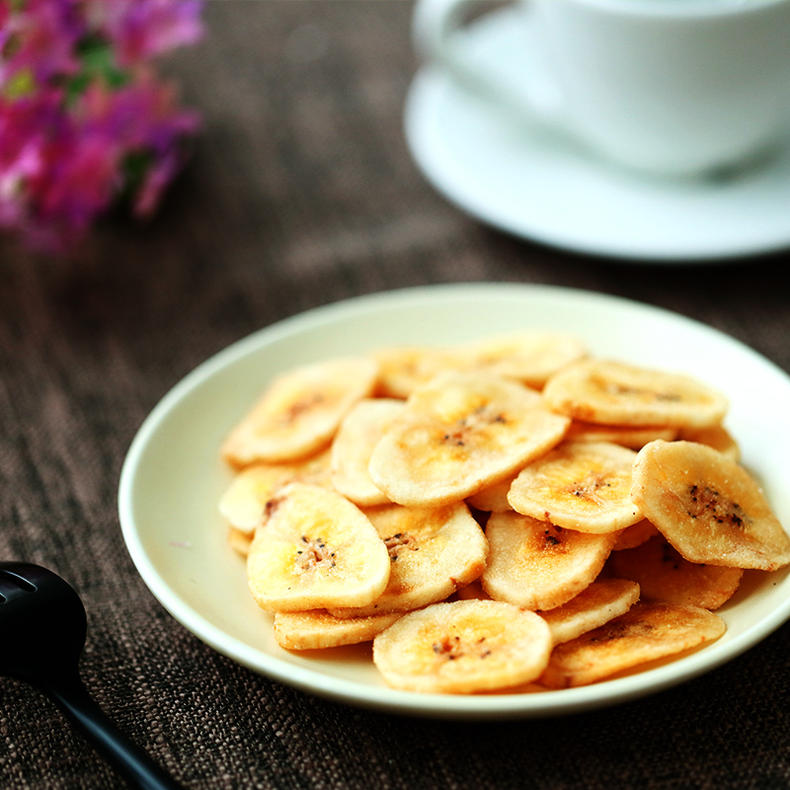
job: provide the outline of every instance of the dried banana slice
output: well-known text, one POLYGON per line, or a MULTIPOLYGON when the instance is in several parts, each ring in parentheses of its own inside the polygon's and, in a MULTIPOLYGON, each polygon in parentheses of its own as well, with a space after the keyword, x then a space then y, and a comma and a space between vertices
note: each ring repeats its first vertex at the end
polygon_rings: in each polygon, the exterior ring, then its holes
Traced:
POLYGON ((232 465, 242 467, 257 461, 272 462, 290 461, 310 455, 329 443, 343 417, 356 402, 371 393, 379 370, 373 360, 364 358, 340 358, 296 368, 275 379, 254 407, 231 432, 222 446, 222 455, 232 465))
POLYGON ((436 508, 409 508, 393 505, 366 510, 367 515, 387 547, 391 562, 390 577, 386 590, 369 606, 346 609, 332 609, 331 613, 338 617, 360 617, 382 612, 412 610, 444 599, 454 592, 458 586, 466 584, 479 577, 485 568, 488 546, 485 535, 464 503, 436 508))
POLYGON ((281 647, 291 650, 304 650, 319 649, 363 643, 371 640, 379 633, 394 623, 401 615, 400 613, 382 614, 361 618, 339 619, 321 609, 301 612, 276 612, 273 619, 274 638, 281 647))
POLYGON ((619 551, 634 548, 644 543, 651 538, 659 534, 658 530, 647 519, 643 519, 635 524, 624 529, 619 534, 612 551, 619 551))
POLYGON ((551 643, 549 628, 539 616, 500 601, 467 600, 435 604, 404 616, 376 637, 373 644, 373 660, 389 686, 418 692, 467 693, 505 688, 532 681, 542 673, 547 664, 551 643))
POLYGON ((404 407, 403 400, 383 399, 365 399, 357 403, 343 420, 333 442, 331 450, 331 477, 335 488, 356 504, 368 506, 383 504, 388 501, 387 497, 373 482, 368 471, 368 466, 373 450, 387 428, 401 412, 404 407))
POLYGON ((219 511, 230 526, 251 536, 257 525, 261 522, 266 503, 275 496, 276 490, 291 482, 299 482, 331 488, 330 461, 329 451, 325 451, 304 461, 287 464, 256 464, 243 469, 233 480, 219 501, 219 511))
POLYGON ((584 421, 614 425, 650 425, 703 428, 720 423, 727 410, 727 401, 720 393, 688 376, 663 372, 607 360, 583 360, 566 368, 554 376, 546 385, 543 394, 546 403, 551 409, 584 421))
POLYGON ((468 498, 467 503, 475 509, 487 512, 506 512, 512 510, 507 498, 509 490, 516 476, 511 474, 503 480, 492 484, 468 498))
POLYGON ((693 564, 684 559, 661 537, 656 537, 638 547, 613 554, 608 564, 614 575, 639 582, 643 598, 697 606, 712 610, 719 608, 734 594, 738 587, 743 573, 742 569, 709 565, 693 564))
POLYGON ((554 645, 570 641, 587 632, 604 624, 628 611, 639 599, 640 589, 638 583, 625 579, 610 578, 595 581, 580 593, 565 604, 550 611, 539 613, 549 626, 554 645))
POLYGON ((599 574, 616 539, 616 533, 597 535, 562 529, 546 522, 513 513, 494 513, 486 526, 486 534, 489 544, 489 560, 481 579, 483 588, 494 599, 503 600, 526 609, 547 610, 564 604, 585 589, 599 574))
POLYGON ((247 561, 248 583, 254 599, 263 609, 275 611, 300 611, 337 606, 364 606, 376 599, 388 584, 390 563, 386 547, 367 517, 355 506, 335 491, 294 482, 282 489, 267 505, 263 522, 256 530, 247 561))
POLYGON ((587 352, 584 343, 577 337, 566 334, 534 330, 525 331, 495 336, 465 346, 460 349, 467 364, 485 369, 488 373, 518 380, 532 387, 541 389, 550 377, 569 364, 585 356, 587 352))
POLYGON ((678 437, 682 440, 708 445, 736 463, 740 458, 740 449, 735 439, 723 425, 717 425, 702 429, 685 429, 681 430, 678 437))
POLYGON ((644 663, 682 652, 719 638, 726 629, 724 622, 716 615, 702 608, 664 603, 638 603, 624 614, 608 623, 554 649, 549 664, 540 681, 545 687, 562 688, 589 684, 644 663))
POLYGON ((678 429, 670 427, 630 426, 605 425, 573 420, 565 439, 569 441, 602 442, 613 443, 636 450, 638 450, 651 440, 662 439, 668 441, 674 440, 678 434, 678 429))
POLYGON ((659 530, 679 553, 690 562, 741 568, 753 568, 772 571, 790 563, 790 539, 773 512, 757 482, 741 467, 710 447, 685 441, 665 442, 657 441, 647 445, 639 452, 634 467, 632 497, 644 514, 659 530))
POLYGON ((445 373, 413 393, 400 417, 396 419, 374 450, 369 467, 372 480, 395 503, 418 506, 439 505, 457 501, 478 491, 547 451, 561 440, 570 421, 541 409, 539 395, 517 383, 478 373, 445 373))
POLYGON ((249 553, 249 549, 253 538, 246 532, 237 529, 233 527, 228 527, 228 540, 231 548, 243 557, 247 557, 249 553))
POLYGON ((517 512, 570 529, 596 533, 612 532, 634 524, 641 519, 641 514, 630 498, 632 465, 637 453, 618 445, 604 443, 566 442, 524 468, 512 484, 508 496, 511 507, 517 512))
POLYGON ((379 374, 375 392, 377 396, 404 399, 408 398, 417 387, 424 385, 441 372, 458 369, 461 365, 461 361, 457 353, 449 349, 432 347, 418 347, 407 346, 380 349, 371 355, 379 367, 379 374))

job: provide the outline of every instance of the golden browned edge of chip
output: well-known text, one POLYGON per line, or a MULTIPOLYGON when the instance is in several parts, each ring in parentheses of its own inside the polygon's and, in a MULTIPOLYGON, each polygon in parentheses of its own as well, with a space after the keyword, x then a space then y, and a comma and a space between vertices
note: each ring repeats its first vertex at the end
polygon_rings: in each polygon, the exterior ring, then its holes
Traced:
POLYGON ((618 551, 630 549, 637 547, 659 533, 658 529, 646 519, 645 519, 621 530, 612 551, 618 551))
MULTIPOLYGON (((610 680, 614 675, 636 669, 644 672, 644 665, 655 661, 674 660, 682 653, 690 654, 721 637, 726 630, 726 623, 715 614, 700 607, 660 602, 639 602, 627 612, 603 625, 555 648, 549 660, 549 665, 538 682, 550 689, 558 689, 582 686, 610 680), (682 618, 684 614, 698 620, 696 631, 685 633, 684 645, 645 660, 614 659, 611 654, 622 645, 622 640, 637 639, 651 633, 656 626, 649 619, 654 616, 659 618, 658 625, 666 625, 659 620, 663 616, 667 620, 682 618), (602 668, 607 665, 614 668, 608 672, 602 668)), ((681 620, 681 630, 685 627, 681 620)))
POLYGON ((659 534, 644 543, 611 556, 608 562, 611 570, 618 577, 632 579, 641 585, 643 599, 698 606, 713 611, 725 604, 737 591, 743 573, 743 569, 693 563, 688 561, 659 534))
POLYGON ((228 540, 230 545, 233 550, 243 557, 247 558, 252 540, 252 536, 243 531, 229 525, 228 530, 228 540))
POLYGON ((391 625, 402 616, 403 612, 384 613, 365 617, 342 619, 335 618, 326 610, 308 610, 301 612, 276 612, 273 616, 273 630, 276 642, 284 649, 301 652, 306 651, 329 650, 372 642, 376 635, 391 625), (316 626, 320 626, 323 620, 328 630, 322 635, 315 627, 308 635, 288 627, 293 620, 298 620, 300 616, 317 620, 316 626))

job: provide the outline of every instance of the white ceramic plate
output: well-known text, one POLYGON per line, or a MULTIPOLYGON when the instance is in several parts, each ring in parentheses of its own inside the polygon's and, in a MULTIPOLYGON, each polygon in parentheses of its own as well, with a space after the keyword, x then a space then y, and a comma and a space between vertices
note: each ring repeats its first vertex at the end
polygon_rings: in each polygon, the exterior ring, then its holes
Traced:
MULTIPOLYGON (((493 226, 517 236, 578 252, 621 258, 629 262, 652 261, 667 263, 706 262, 773 251, 790 246, 790 137, 776 155, 746 170, 716 179, 666 179, 634 173, 610 163, 546 131, 525 124, 524 119, 467 90, 444 69, 430 64, 420 70, 410 90, 405 111, 406 139, 415 162, 435 188, 459 208, 493 226)), ((489 13, 462 32, 470 57, 513 95, 524 90, 525 74, 536 93, 553 95, 548 81, 541 78, 544 68, 527 16, 519 8, 508 7, 489 13)))
POLYGON ((131 445, 120 479, 119 506, 123 534, 133 560, 151 591, 176 619, 210 646, 249 668, 292 686, 349 703, 414 714, 455 717, 521 717, 559 714, 609 704, 657 691, 709 670, 741 653, 773 631, 790 615, 790 576, 786 570, 769 575, 750 571, 740 593, 720 611, 729 628, 723 639, 689 656, 644 672, 582 688, 546 692, 471 696, 422 695, 391 690, 383 685, 365 646, 301 655, 281 650, 272 639, 269 616, 258 609, 247 592, 243 561, 230 549, 216 503, 232 476, 217 457, 221 441, 273 375, 293 365, 388 345, 457 342, 525 326, 577 332, 596 354, 693 374, 726 392, 732 402, 727 424, 741 442, 744 460, 761 478, 781 520, 790 525, 790 495, 785 474, 790 465, 790 422, 787 418, 790 380, 784 372, 734 339, 675 314, 615 298, 580 291, 508 283, 426 287, 359 298, 307 312, 261 330, 211 358, 187 376, 154 408, 131 445))

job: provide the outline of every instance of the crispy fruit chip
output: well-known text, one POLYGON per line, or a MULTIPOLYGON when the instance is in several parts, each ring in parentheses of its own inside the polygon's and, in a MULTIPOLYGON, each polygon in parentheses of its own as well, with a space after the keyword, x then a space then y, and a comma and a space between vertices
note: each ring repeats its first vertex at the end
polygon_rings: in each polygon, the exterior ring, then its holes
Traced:
POLYGON ((670 427, 631 426, 627 425, 605 425, 573 420, 565 439, 569 441, 600 442, 607 442, 638 450, 651 440, 662 439, 669 441, 675 439, 678 434, 678 429, 670 427))
POLYGON ((276 378, 253 409, 231 432, 222 447, 223 457, 234 466, 241 467, 257 461, 276 462, 298 459, 313 453, 329 443, 342 419, 353 405, 372 391, 378 370, 374 360, 362 358, 341 358, 297 368, 276 378))
POLYGON ((668 443, 657 441, 647 445, 640 452, 635 463, 632 496, 645 515, 683 557, 691 562, 772 571, 790 563, 790 539, 771 509, 756 481, 741 467, 720 453, 705 445, 682 441, 668 443))
POLYGON ((467 693, 505 688, 534 680, 542 673, 547 664, 551 643, 549 628, 539 616, 499 601, 469 600, 435 604, 405 616, 374 638, 373 657, 387 684, 395 688, 420 692, 467 693))
POLYGON ((447 373, 412 393, 401 416, 396 419, 374 450, 369 468, 373 481, 393 501, 401 504, 423 506, 445 504, 459 500, 478 491, 547 451, 561 440, 570 421, 540 408, 540 395, 517 383, 478 373, 447 373))
POLYGON ((707 445, 728 457, 732 461, 737 462, 740 457, 740 450, 735 439, 723 425, 716 425, 708 428, 698 429, 684 429, 679 432, 679 439, 707 445))
POLYGON ((539 682, 550 688, 563 688, 589 684, 644 663, 685 651, 719 638, 726 629, 725 623, 716 615, 702 608, 664 603, 638 603, 624 614, 608 623, 554 649, 549 665, 539 682))
POLYGON ((580 420, 611 425, 648 425, 701 428, 719 424, 727 410, 727 400, 716 391, 685 375, 667 373, 617 362, 602 360, 584 360, 565 368, 547 383, 543 395, 548 406, 559 413, 566 414, 580 420))
POLYGON ((662 537, 658 536, 635 548, 613 554, 609 563, 611 569, 616 576, 637 581, 641 587, 643 598, 698 606, 711 610, 719 608, 736 592, 743 573, 742 569, 691 563, 681 557, 662 537))
POLYGON ((488 373, 518 380, 532 387, 541 388, 551 376, 572 362, 585 356, 586 348, 580 339, 571 335, 534 330, 520 332, 491 337, 465 346, 461 350, 467 365, 485 369, 488 373))
POLYGON ((591 584, 602 568, 616 539, 616 534, 594 535, 563 529, 542 521, 513 513, 496 513, 491 516, 485 531, 489 542, 489 559, 481 580, 484 589, 492 598, 505 601, 524 608, 547 610, 564 604, 591 584))
POLYGON ((642 544, 651 538, 659 534, 657 529, 646 518, 633 525, 621 530, 612 551, 619 551, 634 548, 642 544))
POLYGON ((436 508, 408 508, 397 505, 384 506, 365 511, 387 547, 391 562, 390 577, 387 587, 378 599, 368 606, 350 609, 332 609, 331 613, 338 617, 359 617, 382 612, 411 610, 442 600, 454 592, 458 586, 469 583, 480 576, 486 564, 488 545, 483 532, 464 503, 436 508))
POLYGON ((611 578, 596 581, 562 606, 540 614, 549 625, 554 645, 564 643, 606 623, 626 612, 639 600, 640 590, 638 583, 624 579, 611 578))
POLYGON ((357 403, 343 420, 331 447, 331 474, 334 487, 352 501, 359 505, 369 506, 383 504, 388 501, 387 497, 373 482, 368 471, 369 461, 374 448, 388 427, 404 408, 403 400, 383 399, 365 399, 357 403))
POLYGON ((505 512, 513 510, 507 498, 508 493, 513 481, 517 475, 510 474, 504 479, 485 488, 468 498, 467 503, 472 507, 478 510, 489 512, 505 512))
POLYGON ((335 606, 363 606, 375 600, 385 588, 389 578, 390 562, 386 547, 367 517, 345 498, 330 490, 293 482, 268 503, 263 523, 257 528, 249 553, 247 566, 249 587, 254 598, 261 608, 274 611, 298 611, 335 606))
POLYGON ((257 525, 261 522, 266 503, 275 496, 278 489, 291 482, 299 482, 327 487, 331 485, 329 454, 328 450, 303 461, 285 464, 256 464, 243 469, 233 480, 221 498, 218 509, 230 526, 251 536, 257 525))
POLYGON ((405 399, 418 387, 426 384, 438 374, 444 371, 458 369, 461 365, 461 361, 457 354, 449 349, 432 347, 421 347, 397 347, 381 349, 372 355, 379 367, 379 375, 376 387, 376 395, 383 397, 405 399))
POLYGON ((525 467, 512 484, 507 498, 515 511, 567 528, 587 532, 599 533, 612 532, 631 525, 640 520, 641 514, 630 498, 632 464, 637 454, 626 448, 606 443, 566 442, 525 467))
POLYGON ((303 650, 320 649, 360 643, 370 641, 379 633, 391 625, 400 617, 400 613, 382 614, 360 618, 339 619, 321 609, 301 612, 277 612, 274 616, 273 627, 275 639, 281 647, 291 650, 303 650))
POLYGON ((253 538, 246 532, 237 529, 233 527, 228 527, 228 540, 231 548, 243 557, 247 557, 249 553, 249 549, 253 538))

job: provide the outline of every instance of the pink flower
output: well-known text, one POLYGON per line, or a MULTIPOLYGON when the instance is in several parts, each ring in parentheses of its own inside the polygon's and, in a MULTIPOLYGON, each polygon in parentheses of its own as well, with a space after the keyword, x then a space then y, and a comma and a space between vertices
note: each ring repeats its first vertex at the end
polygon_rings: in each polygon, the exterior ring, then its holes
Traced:
POLYGON ((55 76, 75 73, 79 64, 74 50, 77 42, 85 33, 85 27, 78 13, 77 4, 72 0, 26 0, 18 13, 10 14, 6 6, 5 19, 2 23, 6 40, 3 44, 13 52, 0 68, 0 83, 5 83, 15 74, 27 70, 36 82, 42 83, 55 76))
POLYGON ((119 64, 126 65, 140 63, 179 46, 196 42, 202 35, 203 30, 200 18, 202 7, 201 0, 115 0, 104 4, 99 14, 103 15, 103 28, 115 44, 119 64))
POLYGON ((172 48, 195 40, 201 35, 200 4, 197 0, 27 0, 18 4, 0 0, 0 50, 5 56, 0 63, 0 227, 19 229, 32 245, 58 251, 77 241, 122 192, 130 196, 136 214, 150 213, 184 161, 184 139, 198 130, 198 114, 180 107, 173 87, 158 80, 148 60, 172 48))
POLYGON ((107 208, 120 181, 118 166, 122 150, 117 144, 99 135, 82 135, 73 133, 64 139, 54 141, 48 148, 49 166, 33 183, 37 197, 35 214, 32 218, 34 224, 51 225, 65 238, 79 237, 87 228, 97 214, 107 208))

